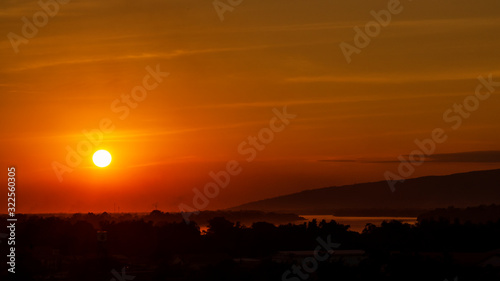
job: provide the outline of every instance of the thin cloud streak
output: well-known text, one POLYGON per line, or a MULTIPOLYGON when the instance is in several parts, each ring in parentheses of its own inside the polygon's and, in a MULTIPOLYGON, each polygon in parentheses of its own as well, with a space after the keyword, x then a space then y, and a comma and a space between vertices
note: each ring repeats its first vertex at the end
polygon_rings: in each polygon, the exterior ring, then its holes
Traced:
MULTIPOLYGON (((401 84, 410 82, 414 83, 419 82, 448 81, 473 80, 477 77, 479 72, 475 72, 473 73, 469 73, 447 74, 437 73, 421 75, 419 74, 406 74, 404 75, 387 73, 383 75, 378 74, 376 75, 367 74, 358 76, 325 75, 317 76, 307 76, 286 78, 284 82, 295 83, 310 83, 321 82, 344 83, 350 83, 354 82, 361 83, 394 84, 401 84)), ((490 73, 496 76, 500 73, 500 70, 494 70, 492 71, 484 71, 490 73)))
MULTIPOLYGON (((435 98, 437 94, 430 94, 426 95, 417 95, 395 96, 373 96, 345 97, 341 97, 330 99, 302 100, 289 100, 285 101, 281 100, 273 101, 251 102, 244 102, 230 103, 218 104, 198 105, 173 108, 171 110, 201 109, 216 108, 226 108, 259 107, 272 107, 286 105, 303 105, 326 104, 334 104, 351 103, 366 102, 379 101, 400 100, 426 99, 430 97, 435 98)), ((440 94, 439 97, 449 97, 462 96, 458 93, 456 94, 440 94)))
MULTIPOLYGON (((500 151, 493 150, 495 151, 478 151, 460 152, 454 153, 436 154, 426 157, 425 162, 438 163, 500 163, 500 151)), ((398 160, 356 159, 325 159, 317 161, 322 162, 349 163, 372 163, 376 164, 381 163, 398 163, 402 162, 398 160)), ((407 160, 409 155, 404 155, 407 160)), ((415 163, 419 163, 417 160, 415 163)))

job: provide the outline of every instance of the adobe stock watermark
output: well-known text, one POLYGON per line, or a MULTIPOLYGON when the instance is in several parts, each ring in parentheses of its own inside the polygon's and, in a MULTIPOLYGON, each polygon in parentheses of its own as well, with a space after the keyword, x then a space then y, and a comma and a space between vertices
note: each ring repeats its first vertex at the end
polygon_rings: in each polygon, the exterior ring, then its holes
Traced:
MULTIPOLYGON (((221 190, 228 186, 232 177, 239 175, 243 169, 237 160, 231 160, 226 163, 225 169, 216 173, 212 171, 208 173, 212 180, 205 185, 202 192, 197 188, 193 188, 194 196, 192 200, 193 207, 187 205, 182 202, 178 207, 181 212, 185 222, 189 224, 189 217, 193 214, 197 214, 208 206, 209 200, 218 196, 221 190)), ((274 115, 270 120, 268 126, 261 129, 256 136, 250 136, 239 144, 237 148, 238 153, 242 156, 246 156, 245 160, 249 163, 256 159, 258 152, 262 151, 274 140, 275 134, 283 131, 290 124, 290 120, 296 118, 296 114, 288 114, 286 105, 281 111, 274 107, 272 111, 274 115)))
MULTIPOLYGON (((398 155, 399 164, 397 174, 390 171, 385 171, 384 176, 392 192, 395 192, 395 187, 398 182, 403 182, 408 178, 412 176, 415 171, 415 167, 422 165, 426 159, 433 155, 436 150, 437 144, 443 144, 448 138, 448 136, 443 128, 435 128, 428 138, 422 140, 416 139, 414 142, 417 148, 407 155, 408 160, 402 155, 398 155)), ((443 113, 443 118, 444 122, 450 124, 453 131, 458 130, 462 125, 465 119, 470 118, 472 113, 478 109, 482 101, 486 101, 496 89, 495 88, 500 87, 500 82, 493 81, 493 74, 489 74, 487 78, 480 76, 478 78, 479 82, 475 89, 475 93, 467 96, 460 104, 455 104, 443 113)))
POLYGON ((328 235, 326 242, 320 237, 316 239, 319 245, 314 250, 313 256, 307 257, 303 260, 301 266, 293 265, 290 270, 285 271, 282 276, 282 281, 294 281, 307 280, 310 276, 309 274, 313 273, 317 270, 319 266, 319 262, 323 262, 327 260, 334 253, 334 249, 337 249, 341 244, 331 242, 331 235, 328 235), (323 254, 320 253, 323 251, 323 254))
MULTIPOLYGON (((115 122, 110 118, 103 118, 98 122, 98 127, 89 131, 85 130, 81 131, 85 138, 77 143, 74 147, 68 145, 66 148, 67 153, 65 159, 65 164, 55 161, 52 162, 52 167, 59 181, 62 182, 64 173, 71 173, 75 168, 81 164, 84 158, 89 156, 102 142, 106 134, 112 133, 116 127, 115 122)), ((142 84, 132 88, 130 94, 122 94, 120 98, 113 100, 110 106, 111 111, 119 116, 117 118, 123 121, 130 115, 131 110, 137 108, 140 102, 143 102, 147 97, 149 92, 155 90, 163 80, 169 73, 160 71, 159 63, 154 70, 150 65, 146 67, 147 74, 142 78, 142 84)))
POLYGON ((71 0, 39 0, 38 4, 41 10, 34 13, 31 20, 24 16, 20 19, 24 23, 21 29, 21 36, 13 32, 9 32, 7 36, 15 53, 19 53, 19 46, 22 44, 28 44, 29 40, 33 38, 38 34, 39 30, 47 25, 49 21, 49 17, 52 18, 56 16, 60 10, 60 5, 68 4, 71 0))
MULTIPOLYGON (((344 41, 339 44, 339 46, 348 64, 352 62, 351 56, 354 54, 360 54, 363 49, 369 46, 372 39, 380 35, 382 27, 386 27, 391 23, 393 15, 397 15, 401 13, 404 8, 399 0, 389 0, 387 5, 387 9, 380 10, 379 12, 372 10, 370 13, 374 19, 374 21, 370 21, 364 25, 364 32, 360 27, 356 26, 354 28, 355 33, 353 42, 355 46, 344 41)), ((407 0, 411 2, 413 0, 407 0)))
POLYGON ((110 281, 124 281, 131 280, 135 279, 136 276, 128 275, 125 273, 126 269, 124 266, 121 271, 121 275, 114 269, 110 272, 113 274, 114 278, 111 278, 110 281))
POLYGON ((224 13, 228 12, 226 11, 233 12, 236 7, 240 5, 243 1, 244 0, 223 0, 227 2, 227 3, 224 2, 220 0, 216 0, 212 3, 213 5, 215 10, 221 22, 223 22, 225 18, 224 17, 224 13))
MULTIPOLYGON (((7 244, 10 246, 7 250, 8 254, 7 256, 8 260, 7 264, 9 265, 8 272, 15 273, 16 267, 16 225, 17 221, 16 214, 16 167, 9 167, 7 170, 7 174, 8 178, 7 183, 7 191, 8 189, 7 198, 7 208, 8 218, 6 219, 7 223, 7 228, 9 232, 7 244)), ((0 238, 4 237, 0 233, 0 238)))

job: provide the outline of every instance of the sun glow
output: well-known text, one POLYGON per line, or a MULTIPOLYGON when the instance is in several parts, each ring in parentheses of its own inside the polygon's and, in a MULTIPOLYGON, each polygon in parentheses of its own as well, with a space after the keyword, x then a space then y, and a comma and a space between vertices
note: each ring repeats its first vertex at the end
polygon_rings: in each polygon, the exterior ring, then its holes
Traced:
POLYGON ((108 151, 104 150, 99 150, 95 152, 93 156, 93 161, 96 166, 100 167, 104 167, 108 166, 111 162, 112 158, 110 153, 108 151))

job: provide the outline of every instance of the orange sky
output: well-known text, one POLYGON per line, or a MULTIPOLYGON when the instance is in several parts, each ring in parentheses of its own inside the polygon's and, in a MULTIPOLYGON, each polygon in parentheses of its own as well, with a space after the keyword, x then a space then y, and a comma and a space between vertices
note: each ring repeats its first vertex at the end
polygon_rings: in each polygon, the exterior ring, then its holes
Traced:
MULTIPOLYGON (((364 48, 347 63, 338 44, 343 42, 353 43, 355 25, 362 27, 373 18, 369 11, 386 9, 388 1, 244 1, 220 19, 211 1, 173 0, 151 1, 73 1, 59 5, 59 11, 30 39, 14 48, 9 39, 10 32, 22 36, 23 16, 32 22, 34 14, 44 10, 34 1, 8 1, 0 3, 0 101, 2 129, 0 133, 0 161, 2 167, 16 166, 18 183, 17 206, 19 212, 89 212, 113 211, 114 203, 123 211, 150 211, 155 203, 163 211, 177 211, 180 203, 192 206, 193 188, 201 189, 212 180, 208 173, 224 170, 228 161, 235 160, 241 164, 241 173, 231 178, 231 183, 209 202, 207 209, 224 208, 251 201, 312 188, 384 179, 385 170, 398 171, 398 155, 407 155, 415 149, 414 140, 428 138, 435 127, 445 129, 449 139, 435 148, 438 155, 477 151, 500 151, 499 88, 455 131, 442 119, 445 111, 474 93, 478 83, 477 77, 491 75, 500 82, 500 36, 500 2, 493 0, 471 1, 400 1, 404 9, 364 48), (93 150, 108 149, 113 156, 112 165, 103 169, 95 167, 88 156, 60 181, 52 167, 54 161, 66 165, 67 146, 74 149, 86 138, 82 131, 98 129, 103 118, 109 119, 114 127, 93 150), (273 108, 282 111, 284 106, 296 117, 250 162, 238 150, 239 144, 268 127, 274 115, 273 108), (148 67, 169 73, 124 117, 123 111, 112 110, 112 103, 142 84, 148 67)), ((437 158, 416 168, 412 177, 500 167, 500 160, 465 159, 442 161, 437 158)), ((159 82, 149 77, 149 85, 159 82)))

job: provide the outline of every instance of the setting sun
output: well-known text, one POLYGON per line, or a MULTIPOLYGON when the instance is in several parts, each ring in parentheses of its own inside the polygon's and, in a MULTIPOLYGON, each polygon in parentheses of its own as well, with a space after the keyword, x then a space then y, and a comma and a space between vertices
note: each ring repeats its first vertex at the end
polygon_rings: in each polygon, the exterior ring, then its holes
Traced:
POLYGON ((93 156, 93 161, 96 166, 100 167, 104 167, 108 166, 111 162, 112 158, 110 153, 108 151, 104 150, 99 150, 95 152, 93 156))

